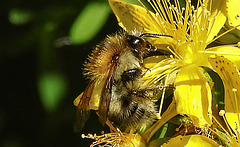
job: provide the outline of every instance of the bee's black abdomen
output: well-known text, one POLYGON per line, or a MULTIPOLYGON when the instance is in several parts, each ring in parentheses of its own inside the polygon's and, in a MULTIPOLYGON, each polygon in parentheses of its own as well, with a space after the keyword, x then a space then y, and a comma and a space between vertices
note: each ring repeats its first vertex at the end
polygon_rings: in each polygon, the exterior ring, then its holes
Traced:
POLYGON ((124 95, 121 97, 122 101, 122 108, 124 109, 128 109, 129 106, 131 102, 131 97, 128 93, 127 95, 124 95))

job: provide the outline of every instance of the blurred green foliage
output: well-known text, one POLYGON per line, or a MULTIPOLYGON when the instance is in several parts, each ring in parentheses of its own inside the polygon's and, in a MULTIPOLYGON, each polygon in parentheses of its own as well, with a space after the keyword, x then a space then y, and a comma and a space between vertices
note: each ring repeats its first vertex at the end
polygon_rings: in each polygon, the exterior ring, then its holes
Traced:
POLYGON ((71 26, 70 35, 71 41, 76 44, 81 44, 86 42, 92 39, 99 31, 102 28, 106 21, 111 11, 110 12, 110 7, 107 1, 103 2, 93 1, 94 2, 89 2, 82 11, 75 21, 72 27, 71 26))
MULTIPOLYGON (((93 48, 108 34, 112 33, 119 29, 115 17, 111 12, 110 8, 106 0, 92 0, 88 1, 80 0, 58 0, 50 1, 44 0, 40 1, 22 0, 11 0, 9 1, 0 1, 0 7, 1 25, 0 29, 1 35, 1 41, 0 58, 1 70, 0 74, 2 86, 1 90, 0 117, 0 146, 4 147, 43 146, 88 146, 92 140, 82 139, 79 134, 74 133, 72 128, 76 109, 72 101, 85 89, 87 82, 82 73, 83 64, 93 48)), ((81 133, 91 133, 100 132, 105 129, 98 121, 98 117, 93 112, 86 126, 81 133)))
POLYGON ((44 75, 40 76, 38 83, 39 95, 43 105, 46 111, 50 113, 56 110, 57 110, 58 106, 64 97, 66 93, 67 88, 67 84, 66 81, 63 76, 58 73, 45 73, 44 75))
POLYGON ((32 12, 28 11, 29 10, 20 9, 12 8, 9 13, 9 20, 12 24, 19 25, 23 25, 29 22, 33 17, 33 16, 32 12))

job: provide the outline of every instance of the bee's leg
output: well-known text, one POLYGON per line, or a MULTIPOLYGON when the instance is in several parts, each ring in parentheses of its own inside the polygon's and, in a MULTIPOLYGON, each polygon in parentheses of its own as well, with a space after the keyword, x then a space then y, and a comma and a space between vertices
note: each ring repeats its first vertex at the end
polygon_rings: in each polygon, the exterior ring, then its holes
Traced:
MULTIPOLYGON (((154 95, 160 91, 164 90, 165 89, 175 89, 175 87, 173 84, 171 85, 162 86, 158 85, 160 86, 148 87, 143 90, 138 90, 139 93, 147 94, 152 93, 154 95)), ((153 96, 148 96, 151 97, 153 96)))
POLYGON ((150 95, 149 97, 148 94, 147 90, 143 89, 141 90, 131 90, 131 94, 137 97, 146 98, 151 99, 150 95))
POLYGON ((140 37, 149 37, 154 38, 167 37, 173 38, 173 36, 165 34, 151 33, 144 33, 139 36, 140 37))
POLYGON ((107 119, 106 121, 106 125, 110 128, 111 132, 117 132, 117 128, 115 128, 112 124, 114 123, 112 122, 107 119))
POLYGON ((160 86, 150 87, 142 89, 134 90, 136 89, 132 90, 131 91, 132 95, 134 95, 138 97, 146 98, 150 99, 157 93, 162 90, 169 88, 175 88, 173 85, 169 86, 171 85, 168 85, 164 86, 160 86))
POLYGON ((170 84, 162 86, 160 86, 160 85, 148 88, 147 89, 147 90, 152 91, 157 91, 169 88, 170 89, 175 89, 175 87, 173 83, 170 83, 170 84))

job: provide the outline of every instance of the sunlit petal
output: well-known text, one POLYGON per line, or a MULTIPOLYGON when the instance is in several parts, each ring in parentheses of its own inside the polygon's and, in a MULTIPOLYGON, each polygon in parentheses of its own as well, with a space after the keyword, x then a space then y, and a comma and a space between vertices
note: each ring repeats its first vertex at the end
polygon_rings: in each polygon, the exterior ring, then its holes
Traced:
POLYGON ((236 136, 240 137, 239 132, 240 134, 240 124, 239 119, 240 113, 227 113, 225 114, 226 116, 227 121, 234 132, 235 132, 236 136))
POLYGON ((235 46, 225 45, 227 46, 218 46, 210 48, 209 48, 204 52, 205 54, 214 55, 220 55, 220 56, 222 55, 233 62, 238 68, 239 70, 240 68, 240 48, 235 46))
POLYGON ((154 33, 159 32, 159 28, 157 23, 153 20, 157 19, 155 18, 155 14, 149 11, 148 11, 142 7, 119 0, 109 0, 109 3, 115 15, 116 16, 120 26, 125 30, 135 30, 142 32, 149 32, 154 33))
MULTIPOLYGON (((239 10, 240 1, 238 0, 227 0, 226 3, 226 10, 228 17, 229 25, 234 27, 240 25, 240 8, 239 10)), ((240 29, 240 27, 237 28, 240 29)))
POLYGON ((173 138, 168 142, 164 144, 163 143, 163 147, 170 147, 174 146, 183 147, 217 147, 219 146, 216 142, 205 136, 197 135, 191 135, 187 136, 178 136, 174 138, 173 138))
POLYGON ((225 111, 228 112, 239 113, 240 109, 240 106, 238 102, 240 102, 240 80, 239 73, 237 69, 233 63, 229 60, 228 59, 221 56, 212 56, 208 59, 211 64, 213 68, 218 74, 221 78, 223 82, 225 91, 225 111))
POLYGON ((210 24, 208 30, 209 28, 209 34, 206 42, 208 43, 212 41, 211 40, 215 37, 216 37, 220 30, 224 25, 226 20, 226 18, 223 13, 224 12, 220 11, 214 10, 216 11, 212 12, 209 21, 210 19, 210 24))
POLYGON ((177 76, 175 83, 176 87, 176 89, 174 93, 176 101, 177 106, 177 110, 179 114, 187 114, 192 120, 194 125, 199 126, 197 127, 202 127, 207 124, 210 125, 211 123, 211 118, 209 114, 211 114, 211 98, 212 100, 211 90, 209 85, 201 72, 196 65, 191 65, 180 69, 177 76))

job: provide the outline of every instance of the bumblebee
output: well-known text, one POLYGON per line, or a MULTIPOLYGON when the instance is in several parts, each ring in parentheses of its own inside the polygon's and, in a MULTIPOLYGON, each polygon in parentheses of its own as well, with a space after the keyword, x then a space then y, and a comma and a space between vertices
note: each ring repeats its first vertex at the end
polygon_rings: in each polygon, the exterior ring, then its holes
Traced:
POLYGON ((150 34, 145 33, 144 35, 140 33, 136 31, 133 31, 129 33, 123 32, 119 32, 113 35, 107 36, 106 39, 96 46, 88 60, 85 69, 85 74, 90 80, 84 92, 75 99, 74 103, 77 107, 77 118, 74 125, 74 131, 80 131, 89 117, 90 110, 97 110, 100 122, 104 125, 107 119, 116 123, 118 123, 125 127, 131 126, 135 127, 147 122, 150 123, 155 119, 156 114, 153 102, 142 94, 137 94, 135 89, 143 89, 139 78, 144 74, 141 69, 143 62, 143 57, 148 53, 152 51, 157 51, 156 47, 151 45, 144 37, 150 34))

